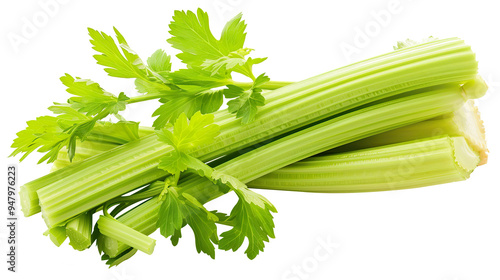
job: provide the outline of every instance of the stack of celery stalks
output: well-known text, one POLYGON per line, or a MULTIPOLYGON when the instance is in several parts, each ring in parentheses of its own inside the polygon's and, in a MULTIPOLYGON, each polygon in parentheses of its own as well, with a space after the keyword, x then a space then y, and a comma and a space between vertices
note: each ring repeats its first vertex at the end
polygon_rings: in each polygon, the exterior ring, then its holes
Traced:
MULTIPOLYGON (((161 140, 157 129, 135 125, 133 131, 124 132, 121 126, 100 120, 94 123, 94 127, 76 141, 76 148, 62 147, 53 158, 52 173, 22 185, 20 194, 24 215, 31 216, 40 212, 48 228, 46 233, 58 247, 69 237, 69 244, 78 250, 88 249, 95 242, 103 259, 110 265, 116 265, 129 258, 139 250, 149 254, 153 252, 155 240, 148 236, 158 229, 176 245, 180 236, 180 229, 187 224, 194 230, 197 250, 214 257, 213 246, 226 250, 237 250, 246 239, 249 243, 246 253, 252 259, 264 248, 264 242, 274 237, 271 212, 276 211, 270 202, 246 188, 327 193, 396 190, 448 183, 467 179, 475 168, 487 162, 487 151, 483 125, 473 101, 485 94, 487 87, 478 74, 477 63, 472 49, 460 39, 450 38, 415 44, 409 43, 389 53, 359 62, 295 83, 276 83, 265 81, 260 85, 265 103, 259 106, 252 121, 245 121, 224 108, 213 113, 213 125, 218 126, 219 132, 212 140, 185 148, 182 152, 208 165, 207 169, 188 166, 181 173, 158 168, 158 164, 181 152, 178 148, 161 140), (202 205, 231 191, 235 191, 241 201, 229 215, 205 209, 202 205), (220 235, 216 232, 215 224, 229 225, 233 229, 220 235)), ((182 129, 182 124, 174 121, 158 131, 182 129)), ((257 84, 253 78, 254 85, 244 89, 252 94, 257 84)), ((198 10, 199 25, 203 24, 202 15, 198 10)), ((61 128, 58 133, 68 133, 68 129, 61 128)), ((185 112, 188 117, 201 115, 185 112)), ((39 137, 47 131, 37 131, 39 137)))

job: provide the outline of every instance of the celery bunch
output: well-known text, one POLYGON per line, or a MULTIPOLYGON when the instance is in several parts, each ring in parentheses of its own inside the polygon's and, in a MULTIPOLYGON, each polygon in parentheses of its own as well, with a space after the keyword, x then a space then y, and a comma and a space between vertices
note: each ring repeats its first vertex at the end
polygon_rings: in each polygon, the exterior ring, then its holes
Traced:
POLYGON ((149 236, 157 229, 176 246, 185 226, 194 232, 197 250, 215 258, 215 249, 237 251, 247 239, 246 255, 251 259, 255 258, 274 235, 273 213, 277 212, 271 202, 250 188, 321 192, 351 192, 388 190, 427 186, 466 179, 478 165, 486 163, 487 151, 482 124, 471 100, 483 96, 487 87, 477 73, 477 63, 472 49, 459 39, 431 40, 421 44, 406 43, 393 52, 356 63, 295 83, 272 81, 266 74, 254 75, 253 66, 267 59, 250 57, 252 49, 244 47, 246 23, 239 14, 227 23, 218 39, 210 32, 208 15, 200 9, 196 12, 176 11, 170 26, 171 39, 166 40, 181 52, 176 56, 186 65, 184 69, 172 70, 171 57, 160 49, 144 62, 131 48, 120 32, 115 29, 116 41, 104 32, 88 29, 93 47, 98 53, 95 58, 110 76, 134 79, 139 96, 129 97, 125 93, 111 94, 94 82, 67 74, 61 78, 71 96, 66 103, 57 103, 49 108, 56 116, 43 116, 28 122, 28 127, 19 133, 13 144, 13 155, 24 153, 22 160, 35 150, 44 153, 41 160, 53 163, 53 172, 22 186, 20 194, 24 215, 29 216, 41 212, 48 229, 45 233, 59 247, 67 237, 76 250, 85 250, 95 242, 103 259, 110 265, 117 265, 138 252, 153 253, 156 241, 149 236), (152 114, 156 119, 152 128, 140 127, 138 123, 125 120, 120 114, 128 104, 157 99, 161 105, 152 114), (203 204, 230 192, 237 196, 238 201, 229 214, 206 210, 203 204), (236 72, 248 78, 249 82, 237 82, 231 77, 236 72), (411 166, 411 173, 395 172, 407 165, 411 166), (230 227, 228 231, 218 234, 220 224, 230 227), (91 218, 95 212, 103 212, 96 222, 91 218), (118 122, 102 121, 112 115, 118 122), (228 110, 220 110, 225 98, 228 110))

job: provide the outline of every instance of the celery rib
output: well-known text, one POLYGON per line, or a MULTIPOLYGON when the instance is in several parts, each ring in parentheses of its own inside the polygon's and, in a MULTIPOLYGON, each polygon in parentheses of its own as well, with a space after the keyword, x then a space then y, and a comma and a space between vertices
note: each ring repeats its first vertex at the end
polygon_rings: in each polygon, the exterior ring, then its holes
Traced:
POLYGON ((92 222, 92 212, 87 212, 79 215, 70 221, 66 225, 66 234, 70 240, 69 246, 70 245, 76 250, 82 251, 88 248, 91 244, 92 222))
POLYGON ((97 222, 101 234, 125 243, 129 246, 133 248, 137 249, 150 255, 153 253, 156 241, 146 235, 135 230, 112 218, 105 216, 100 216, 97 222))
POLYGON ((247 185, 254 188, 295 191, 316 192, 361 192, 394 190, 427 186, 464 180, 468 178, 474 167, 478 165, 480 160, 478 153, 471 148, 463 137, 445 137, 431 138, 378 147, 332 155, 313 157, 291 165, 252 181, 247 185))
POLYGON ((397 129, 382 133, 353 142, 342 146, 327 152, 328 153, 337 153, 362 149, 397 143, 441 135, 458 136, 463 136, 467 141, 480 155, 481 160, 480 165, 487 163, 487 154, 488 150, 486 144, 484 127, 479 115, 477 108, 474 104, 473 100, 468 100, 464 106, 450 114, 448 114, 435 118, 397 129))

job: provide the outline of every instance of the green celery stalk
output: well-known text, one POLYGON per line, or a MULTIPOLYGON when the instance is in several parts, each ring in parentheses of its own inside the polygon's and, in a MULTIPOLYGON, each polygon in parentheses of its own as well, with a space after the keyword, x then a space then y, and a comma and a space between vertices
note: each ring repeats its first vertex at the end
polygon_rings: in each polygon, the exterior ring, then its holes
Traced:
MULTIPOLYGON (((73 163, 79 162, 98 154, 110 150, 118 145, 121 145, 129 142, 134 139, 131 137, 122 137, 123 131, 118 132, 101 127, 98 126, 89 137, 85 141, 78 144, 76 153, 72 161, 70 162, 67 150, 67 148, 61 149, 58 154, 57 160, 53 162, 51 171, 53 172, 57 170, 65 167, 73 163)), ((154 132, 153 128, 141 126, 138 129, 138 134, 139 138, 150 135, 154 132)))
POLYGON ((295 191, 318 192, 361 192, 394 190, 420 187, 465 180, 480 162, 479 154, 468 144, 464 137, 452 137, 444 136, 437 138, 431 138, 372 148, 324 156, 317 156, 309 158, 278 170, 250 182, 248 186, 254 188, 295 191))
MULTIPOLYGON (((382 103, 362 109, 331 119, 272 142, 235 158, 216 167, 219 171, 233 176, 246 183, 300 160, 344 144, 379 133, 451 112, 463 106, 465 101, 461 88, 456 86, 440 87, 382 103)), ((157 198, 153 198, 118 218, 119 221, 147 235, 152 233, 156 228, 156 224, 160 204, 157 198)), ((204 203, 221 195, 228 190, 213 189, 212 183, 203 178, 195 176, 191 176, 179 183, 180 189, 196 197, 199 202, 204 203)), ((107 248, 103 251, 111 257, 117 255, 128 247, 121 244, 107 248)), ((104 243, 114 243, 105 239, 104 243)))
POLYGON ((87 140, 77 145, 77 151, 71 163, 66 148, 60 150, 58 154, 57 160, 55 160, 52 166, 51 171, 52 172, 65 167, 73 163, 77 163, 93 156, 110 150, 123 143, 114 143, 95 140, 87 140))
MULTIPOLYGON (((110 130, 105 126, 96 126, 91 134, 86 141, 79 143, 78 148, 78 153, 73 160, 73 163, 79 162, 102 152, 108 151, 117 146, 123 144, 130 142, 132 137, 127 134, 124 135, 122 131, 118 132, 114 130, 110 130)), ((44 176, 28 183, 22 186, 20 192, 22 210, 25 216, 30 216, 41 211, 38 203, 38 196, 36 192, 39 188, 43 187, 43 184, 47 184, 50 180, 49 176, 44 176)), ((58 155, 58 159, 54 163, 51 170, 53 172, 70 165, 68 154, 66 149, 62 149, 58 155)), ((138 132, 138 137, 144 137, 150 135, 154 132, 153 128, 147 127, 139 127, 138 132)), ((63 171, 59 171, 57 174, 58 177, 62 177, 72 172, 72 168, 68 168, 63 171)))
MULTIPOLYGON (((216 113, 216 123, 221 126, 221 134, 214 143, 193 151, 191 155, 206 161, 251 145, 278 135, 370 102, 398 94, 413 89, 448 82, 460 82, 474 79, 477 71, 477 63, 470 48, 457 39, 448 39, 424 44, 418 47, 404 49, 332 71, 310 79, 280 88, 267 94, 267 104, 260 109, 256 122, 243 126, 230 114, 225 111, 216 113)), ((110 199, 166 175, 155 167, 160 158, 172 152, 171 148, 156 140, 155 136, 147 136, 138 141, 126 144, 82 162, 64 168, 25 185, 22 193, 37 194, 46 224, 50 227, 63 223, 68 219, 101 204, 110 199)), ((36 195, 22 195, 24 213, 30 214, 38 211, 36 195)))
POLYGON ((103 258, 103 260, 106 259, 106 264, 109 265, 110 268, 118 265, 124 261, 132 257, 137 251, 137 249, 131 248, 128 249, 130 250, 127 250, 121 253, 120 255, 113 258, 109 258, 109 257, 105 255, 107 258, 103 258))
POLYGON ((488 150, 486 144, 484 127, 479 115, 477 108, 474 104, 473 100, 469 100, 464 106, 450 114, 443 115, 436 118, 400 128, 379 134, 356 141, 331 150, 325 153, 330 154, 351 151, 414 140, 428 137, 432 137, 441 135, 458 136, 463 136, 473 148, 475 151, 479 152, 481 159, 480 166, 487 162, 487 154, 488 150))
MULTIPOLYGON (((487 149, 484 126, 473 100, 468 100, 465 105, 452 113, 443 115, 435 118, 382 133, 369 137, 335 148, 324 153, 325 154, 334 154, 342 152, 351 151, 403 142, 425 138, 444 135, 453 136, 463 136, 474 149, 476 151, 480 153, 481 160, 480 165, 487 163, 487 149)), ((110 145, 106 142, 101 147, 100 142, 90 143, 86 143, 92 141, 86 141, 76 149, 75 158, 82 160, 109 150, 119 145, 118 143, 110 145)), ((57 169, 62 166, 67 166, 71 164, 67 155, 67 151, 61 150, 57 160, 53 163, 53 169, 57 169)), ((226 159, 220 159, 225 161, 226 159)))
POLYGON ((114 219, 110 217, 100 215, 98 222, 97 223, 101 234, 117 240, 126 244, 131 247, 144 252, 150 255, 153 253, 156 241, 140 232, 133 229, 114 219))
POLYGON ((66 234, 70 240, 69 244, 75 249, 81 251, 86 249, 90 247, 91 243, 92 223, 92 216, 93 212, 89 212, 83 213, 71 220, 66 224, 66 234))

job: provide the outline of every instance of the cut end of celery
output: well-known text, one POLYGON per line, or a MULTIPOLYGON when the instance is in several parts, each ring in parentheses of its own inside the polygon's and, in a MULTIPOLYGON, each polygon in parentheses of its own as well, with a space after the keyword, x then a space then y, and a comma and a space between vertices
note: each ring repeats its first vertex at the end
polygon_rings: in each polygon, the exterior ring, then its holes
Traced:
POLYGON ((486 83, 482 77, 478 75, 477 75, 475 79, 470 81, 466 82, 462 87, 467 98, 472 99, 476 99, 481 97, 484 96, 488 89, 488 87, 486 83))
POLYGON ((473 149, 479 153, 480 159, 479 166, 487 163, 488 156, 488 152, 485 135, 485 129, 479 113, 478 108, 474 104, 474 100, 468 100, 462 108, 453 113, 453 120, 457 125, 458 130, 462 133, 459 134, 464 136, 473 149))
POLYGON ((66 233, 70 240, 69 245, 71 245, 75 250, 82 251, 90 247, 91 243, 91 239, 87 238, 89 237, 88 235, 84 235, 80 232, 76 230, 70 228, 66 228, 66 233))
POLYGON ((479 153, 475 152, 463 137, 452 137, 451 140, 453 141, 454 153, 455 162, 459 168, 463 170, 466 177, 468 177, 473 170, 477 167, 480 161, 479 153))
POLYGON ((28 217, 29 215, 29 199, 27 196, 27 194, 24 185, 20 187, 19 195, 20 197, 21 209, 25 217, 28 217))
POLYGON ((118 256, 120 254, 118 241, 116 239, 110 238, 104 235, 102 235, 98 238, 101 238, 103 243, 103 250, 110 258, 114 258, 118 256))
POLYGON ((20 187, 19 195, 20 197, 21 209, 25 217, 28 217, 33 215, 39 212, 40 209, 35 201, 30 198, 30 192, 26 189, 25 185, 24 185, 20 187))
POLYGON ((65 227, 66 229, 66 234, 70 240, 69 245, 71 245, 75 250, 82 251, 90 247, 91 243, 92 223, 92 213, 83 213, 78 216, 67 223, 65 227))
MULTIPOLYGON (((147 254, 151 255, 153 252, 156 244, 156 240, 134 229, 129 227, 118 221, 112 218, 105 216, 100 216, 97 222, 99 230, 102 235, 107 236, 118 241, 126 244, 147 254)), ((111 243, 103 245, 107 251, 106 246, 115 246, 111 243)), ((118 244, 115 245, 118 247, 118 244)))
POLYGON ((54 245, 55 245, 58 247, 60 247, 66 239, 67 238, 66 231, 64 227, 57 227, 55 228, 49 229, 43 233, 45 236, 49 236, 54 245))

